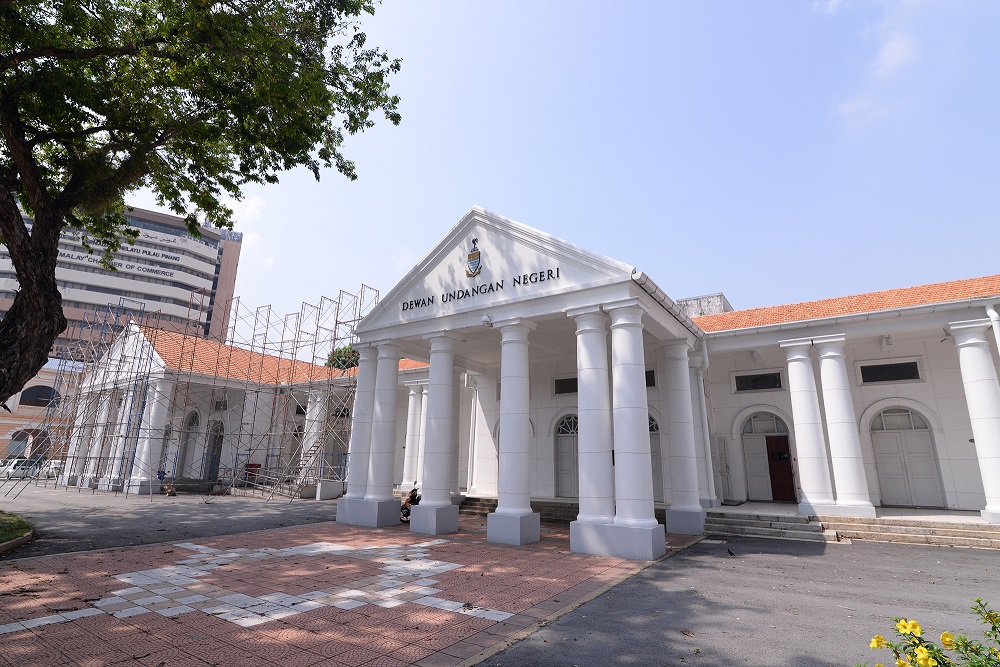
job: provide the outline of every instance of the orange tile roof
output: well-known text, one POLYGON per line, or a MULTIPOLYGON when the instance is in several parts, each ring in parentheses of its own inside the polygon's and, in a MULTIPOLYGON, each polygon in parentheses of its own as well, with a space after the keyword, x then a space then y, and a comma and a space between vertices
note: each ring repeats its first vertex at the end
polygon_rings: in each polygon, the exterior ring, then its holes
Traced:
POLYGON ((938 303, 945 303, 1000 295, 1000 274, 985 277, 873 292, 864 294, 784 305, 742 310, 693 318, 694 322, 706 332, 733 330, 870 312, 882 311, 938 303))
MULTIPOLYGON (((242 382, 268 384, 296 384, 356 376, 356 368, 342 370, 225 345, 213 340, 152 327, 140 326, 142 333, 152 344, 156 352, 168 367, 174 371, 221 377, 242 382)), ((408 370, 426 367, 424 363, 408 359, 400 359, 399 370, 408 370)))

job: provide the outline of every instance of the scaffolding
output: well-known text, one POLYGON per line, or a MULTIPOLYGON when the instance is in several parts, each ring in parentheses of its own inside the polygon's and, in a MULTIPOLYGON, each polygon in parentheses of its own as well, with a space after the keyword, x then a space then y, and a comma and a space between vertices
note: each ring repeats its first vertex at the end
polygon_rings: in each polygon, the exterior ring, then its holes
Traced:
POLYGON ((186 322, 146 311, 142 303, 127 300, 92 311, 66 338, 70 342, 53 351, 59 362, 53 388, 57 397, 27 430, 38 434, 27 447, 18 471, 8 478, 0 471, 0 495, 18 494, 29 483, 125 494, 186 490, 214 493, 254 493, 272 497, 333 497, 344 490, 351 413, 356 385, 356 369, 333 352, 347 350, 356 343, 355 326, 378 304, 378 291, 363 284, 356 294, 341 290, 335 299, 324 297, 316 304, 303 303, 298 311, 280 317, 270 306, 246 307, 238 296, 226 304, 228 317, 223 340, 207 337, 200 319, 205 295, 192 294, 186 322))

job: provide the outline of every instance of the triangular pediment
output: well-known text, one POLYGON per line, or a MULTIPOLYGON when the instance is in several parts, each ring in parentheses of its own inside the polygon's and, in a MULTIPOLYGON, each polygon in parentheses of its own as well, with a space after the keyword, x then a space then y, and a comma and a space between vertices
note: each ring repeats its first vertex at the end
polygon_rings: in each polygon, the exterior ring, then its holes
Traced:
POLYGON ((633 267, 475 206, 381 301, 357 328, 358 333, 366 333, 385 328, 516 301, 526 301, 631 280, 633 267))

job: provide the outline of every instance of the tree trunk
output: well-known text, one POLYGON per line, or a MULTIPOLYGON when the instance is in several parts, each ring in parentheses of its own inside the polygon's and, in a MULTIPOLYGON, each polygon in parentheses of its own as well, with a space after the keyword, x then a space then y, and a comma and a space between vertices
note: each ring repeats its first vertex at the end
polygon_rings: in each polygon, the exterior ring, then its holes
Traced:
POLYGON ((55 266, 59 251, 58 246, 59 232, 65 224, 61 216, 51 213, 36 216, 35 228, 29 237, 24 228, 20 213, 7 197, 0 204, 4 242, 9 250, 19 283, 12 305, 0 323, 0 404, 19 391, 46 363, 53 344, 60 333, 66 329, 67 322, 62 310, 62 301, 55 277, 55 266), (16 225, 21 227, 16 233, 10 233, 16 225))

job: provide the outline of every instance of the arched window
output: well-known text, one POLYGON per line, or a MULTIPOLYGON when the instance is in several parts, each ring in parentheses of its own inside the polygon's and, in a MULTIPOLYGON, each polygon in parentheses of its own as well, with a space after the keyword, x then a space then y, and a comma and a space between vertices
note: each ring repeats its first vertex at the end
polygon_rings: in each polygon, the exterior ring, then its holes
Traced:
POLYGON ((46 407, 51 403, 58 401, 59 395, 52 387, 44 385, 37 385, 25 389, 21 394, 19 404, 23 406, 36 407, 46 407))
POLYGON ((901 408, 890 408, 879 413, 873 420, 871 426, 871 431, 925 430, 929 428, 925 420, 918 414, 907 409, 901 408))
POLYGON ((744 423, 743 434, 767 435, 770 434, 789 434, 787 426, 782 419, 772 414, 762 413, 754 415, 744 423))
POLYGON ((556 430, 556 435, 579 435, 579 423, 578 416, 574 414, 570 414, 563 418, 558 424, 556 430))

